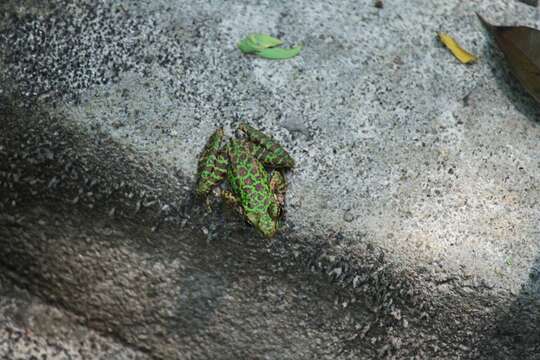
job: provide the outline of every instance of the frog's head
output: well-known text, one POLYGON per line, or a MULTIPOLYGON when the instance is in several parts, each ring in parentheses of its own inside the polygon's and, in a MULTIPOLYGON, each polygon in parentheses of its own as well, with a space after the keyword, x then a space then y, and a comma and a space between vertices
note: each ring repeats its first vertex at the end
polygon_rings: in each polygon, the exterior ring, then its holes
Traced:
POLYGON ((266 214, 250 214, 247 216, 250 223, 258 229, 265 237, 270 238, 274 236, 277 230, 278 226, 277 220, 273 219, 270 215, 265 213, 266 214))

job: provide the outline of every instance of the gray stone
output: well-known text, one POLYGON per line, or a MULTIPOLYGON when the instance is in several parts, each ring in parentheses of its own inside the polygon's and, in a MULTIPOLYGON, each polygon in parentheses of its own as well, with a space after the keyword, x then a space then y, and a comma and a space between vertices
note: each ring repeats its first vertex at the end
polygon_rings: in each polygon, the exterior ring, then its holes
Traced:
POLYGON ((9 280, 4 275, 0 274, 0 359, 76 359, 80 358, 122 360, 135 359, 140 360, 151 359, 148 355, 125 346, 83 326, 77 325, 77 318, 72 315, 45 303, 40 299, 17 287, 9 280))
POLYGON ((291 116, 282 122, 282 126, 288 130, 290 132, 299 132, 305 135, 309 134, 308 133, 308 128, 305 123, 305 120, 299 118, 297 117, 291 116))
POLYGON ((84 327, 131 349, 158 358, 215 358, 230 353, 232 357, 303 358, 375 358, 380 354, 402 358, 419 355, 429 359, 463 357, 532 359, 537 355, 538 283, 531 268, 539 261, 539 213, 538 107, 509 75, 506 65, 475 17, 477 11, 495 23, 539 25, 534 8, 505 0, 385 2, 380 10, 371 1, 279 2, 211 1, 49 1, 7 1, 0 4, 0 241, 0 266, 13 281, 60 311, 77 316, 84 327), (289 175, 285 223, 277 239, 263 243, 240 219, 217 206, 209 214, 192 196, 197 157, 209 134, 220 125, 231 133, 241 119, 271 134, 291 152, 298 165, 289 175), (270 61, 240 54, 234 44, 253 30, 279 36, 289 44, 304 43, 301 55, 288 61, 270 61), (481 59, 476 65, 462 66, 435 38, 436 31, 447 31, 481 59), (337 268, 345 270, 337 277, 327 274, 337 268), (355 221, 345 216, 353 208, 355 221))
POLYGON ((355 218, 354 214, 350 211, 346 211, 343 216, 343 219, 347 222, 352 222, 355 218))

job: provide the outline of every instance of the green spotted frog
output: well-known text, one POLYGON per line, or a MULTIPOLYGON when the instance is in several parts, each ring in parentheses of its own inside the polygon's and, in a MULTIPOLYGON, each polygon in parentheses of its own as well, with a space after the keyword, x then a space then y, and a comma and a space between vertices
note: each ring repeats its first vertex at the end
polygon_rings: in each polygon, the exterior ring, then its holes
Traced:
POLYGON ((200 156, 198 164, 198 179, 196 193, 204 198, 219 184, 226 179, 231 190, 221 191, 221 197, 238 212, 264 236, 271 237, 275 235, 282 212, 286 187, 286 182, 282 171, 294 167, 294 161, 291 157, 273 138, 242 122, 239 126, 239 130, 245 135, 245 139, 232 139, 224 145, 224 133, 223 128, 217 129, 210 137, 200 156))

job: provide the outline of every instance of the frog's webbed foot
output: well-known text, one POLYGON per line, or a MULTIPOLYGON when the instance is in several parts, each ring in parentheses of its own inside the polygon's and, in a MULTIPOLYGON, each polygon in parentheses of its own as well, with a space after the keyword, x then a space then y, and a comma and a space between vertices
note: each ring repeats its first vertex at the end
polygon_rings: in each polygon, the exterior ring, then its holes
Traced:
POLYGON ((241 216, 243 216, 243 210, 241 205, 239 201, 233 193, 229 191, 221 191, 221 197, 225 203, 233 209, 241 216))

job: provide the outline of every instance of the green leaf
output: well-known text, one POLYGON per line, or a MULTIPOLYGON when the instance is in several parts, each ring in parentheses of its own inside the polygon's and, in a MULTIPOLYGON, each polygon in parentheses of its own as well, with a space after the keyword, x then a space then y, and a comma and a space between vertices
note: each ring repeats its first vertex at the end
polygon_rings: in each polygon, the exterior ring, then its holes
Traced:
POLYGON ((247 38, 245 38, 237 44, 237 47, 244 53, 255 53, 257 50, 254 43, 253 43, 247 38))
POLYGON ((284 48, 270 48, 261 50, 256 52, 257 55, 263 58, 279 60, 284 59, 288 59, 294 57, 298 55, 302 49, 302 45, 288 49, 284 48))
POLYGON ((255 53, 264 49, 271 48, 283 44, 281 40, 268 35, 262 34, 250 34, 245 38, 238 43, 238 48, 244 53, 255 53))
POLYGON ((252 34, 248 37, 257 44, 258 49, 270 48, 284 44, 282 40, 281 40, 268 35, 262 34, 252 34))

